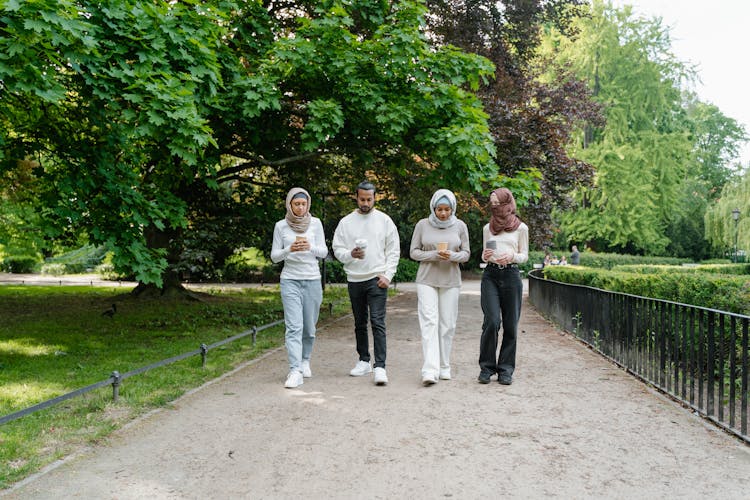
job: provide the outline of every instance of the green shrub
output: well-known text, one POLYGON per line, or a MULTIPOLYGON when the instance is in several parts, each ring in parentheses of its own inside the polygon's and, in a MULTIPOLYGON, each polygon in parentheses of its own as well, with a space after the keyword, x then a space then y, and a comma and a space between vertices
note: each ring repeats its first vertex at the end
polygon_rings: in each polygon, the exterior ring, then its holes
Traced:
POLYGON ((221 273, 221 277, 224 281, 241 282, 262 282, 266 283, 271 282, 278 282, 280 273, 282 268, 281 264, 274 264, 269 260, 256 248, 248 248, 240 251, 227 258, 221 273))
POLYGON ((38 267, 41 261, 36 256, 28 255, 10 255, 3 258, 2 262, 0 262, 0 270, 11 273, 33 273, 38 267))
POLYGON ((400 258, 398 266, 397 271, 392 281, 399 282, 411 282, 415 281, 417 273, 419 266, 419 262, 413 261, 415 260, 400 258))
POLYGON ((325 271, 326 279, 325 277, 327 283, 346 283, 347 279, 346 274, 343 268, 343 264, 339 261, 332 259, 326 261, 325 266, 325 271))
POLYGON ((65 274, 66 274, 66 265, 59 263, 46 263, 41 266, 41 273, 55 276, 59 276, 65 274))
POLYGON ((135 277, 132 272, 128 273, 122 272, 117 269, 113 262, 113 258, 114 254, 111 252, 107 252, 101 263, 94 268, 94 270, 103 280, 120 281, 136 281, 135 277))
POLYGON ((544 276, 550 279, 567 283, 584 285, 607 290, 660 299, 741 314, 750 314, 750 279, 746 276, 735 276, 705 272, 681 267, 665 267, 659 272, 644 273, 640 272, 628 272, 620 270, 590 269, 576 266, 548 266, 544 271, 544 276))

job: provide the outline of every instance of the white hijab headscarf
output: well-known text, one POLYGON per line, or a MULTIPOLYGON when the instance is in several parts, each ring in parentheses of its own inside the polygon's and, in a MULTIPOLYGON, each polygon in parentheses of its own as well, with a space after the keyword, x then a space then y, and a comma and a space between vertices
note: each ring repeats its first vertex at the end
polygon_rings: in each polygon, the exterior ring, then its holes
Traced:
POLYGON ((455 213, 456 211, 456 198, 452 191, 445 189, 439 189, 434 193, 430 202, 430 214, 428 219, 431 226, 438 228, 443 229, 453 226, 457 220, 455 213), (451 209, 451 215, 447 220, 442 221, 434 214, 439 201, 443 198, 447 199, 451 209))
POLYGON ((311 218, 310 212, 311 200, 309 193, 304 188, 294 187, 288 193, 286 199, 286 216, 285 216, 287 223, 292 230, 299 233, 303 233, 306 232, 309 226, 311 218), (308 202, 306 214, 299 216, 295 215, 291 208, 291 201, 297 193, 303 193, 306 197, 308 202))

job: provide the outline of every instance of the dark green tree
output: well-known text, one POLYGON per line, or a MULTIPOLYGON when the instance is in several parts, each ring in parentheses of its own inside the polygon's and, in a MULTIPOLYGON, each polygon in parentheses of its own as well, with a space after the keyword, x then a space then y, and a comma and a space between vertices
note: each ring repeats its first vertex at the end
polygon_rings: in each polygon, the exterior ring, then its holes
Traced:
POLYGON ((426 181, 474 190, 498 174, 492 159, 494 146, 480 101, 470 93, 494 74, 491 62, 448 45, 435 46, 424 36, 424 6, 420 1, 274 2, 197 1, 148 3, 126 0, 106 3, 61 1, 3 3, 0 35, 0 154, 6 170, 21 158, 39 162, 36 177, 43 183, 44 225, 56 235, 85 230, 94 243, 104 243, 115 252, 114 264, 159 289, 177 283, 180 260, 185 260, 186 240, 201 232, 228 240, 212 249, 216 260, 241 238, 251 245, 277 216, 264 199, 278 200, 292 182, 310 187, 312 191, 341 193, 352 188, 348 179, 326 174, 351 169, 351 179, 369 173, 401 183, 412 179, 415 165, 423 168, 415 174, 426 181))
MULTIPOLYGON (((517 178, 525 172, 537 172, 541 196, 531 198, 523 208, 523 215, 529 226, 531 240, 538 247, 549 244, 553 235, 552 211, 556 207, 569 208, 573 189, 591 182, 593 172, 591 166, 568 152, 566 148, 574 131, 585 122, 602 124, 600 106, 591 99, 591 92, 584 82, 569 72, 559 72, 554 79, 543 79, 541 70, 550 63, 537 57, 543 33, 553 27, 561 32, 572 34, 572 21, 580 15, 581 0, 546 1, 510 0, 497 1, 483 0, 430 0, 430 26, 439 39, 488 58, 495 64, 495 79, 480 88, 479 95, 489 116, 490 129, 497 147, 496 159, 500 172, 508 178, 517 178)), ((482 205, 489 189, 497 186, 487 185, 477 204, 482 205)))

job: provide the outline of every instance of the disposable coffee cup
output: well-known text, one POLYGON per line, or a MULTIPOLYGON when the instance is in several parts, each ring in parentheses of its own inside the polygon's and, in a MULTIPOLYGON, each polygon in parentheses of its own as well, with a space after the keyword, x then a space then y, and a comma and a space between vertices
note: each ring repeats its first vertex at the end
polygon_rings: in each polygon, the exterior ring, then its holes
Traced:
POLYGON ((366 249, 367 245, 367 240, 365 239, 356 239, 355 242, 356 247, 360 248, 361 249, 366 249))
POLYGON ((437 245, 437 249, 439 252, 446 251, 448 248, 448 243, 446 242, 438 242, 437 245))

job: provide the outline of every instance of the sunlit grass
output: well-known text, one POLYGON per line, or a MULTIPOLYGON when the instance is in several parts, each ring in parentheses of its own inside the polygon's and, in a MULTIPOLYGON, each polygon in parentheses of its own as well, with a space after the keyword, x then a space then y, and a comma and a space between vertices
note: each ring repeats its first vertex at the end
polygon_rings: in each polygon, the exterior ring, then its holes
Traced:
POLYGON ((33 357, 36 356, 43 356, 61 353, 61 346, 57 346, 46 344, 35 344, 33 339, 18 339, 11 341, 0 341, 0 355, 33 357))
POLYGON ((67 385, 61 383, 57 384, 47 383, 36 383, 28 381, 21 383, 5 383, 0 386, 0 407, 11 407, 24 408, 45 400, 53 398, 68 391, 67 385))
MULTIPOLYGON (((215 290, 204 294, 201 301, 168 299, 146 300, 132 298, 124 288, 0 286, 0 417, 108 378, 114 370, 124 373, 167 358, 198 349, 202 343, 209 345, 246 330, 282 318, 278 285, 237 291, 215 290), (115 302, 117 313, 111 319, 101 314, 115 302)), ((151 409, 167 404, 186 392, 283 343, 283 326, 260 331, 255 347, 250 336, 209 350, 205 369, 199 355, 126 379, 120 387, 120 400, 112 403, 112 388, 108 386, 0 426, 0 488, 6 487, 82 445, 97 441, 124 423, 151 409)), ((330 301, 336 303, 335 313, 349 312, 346 287, 327 287, 324 302, 325 312, 330 301)))

